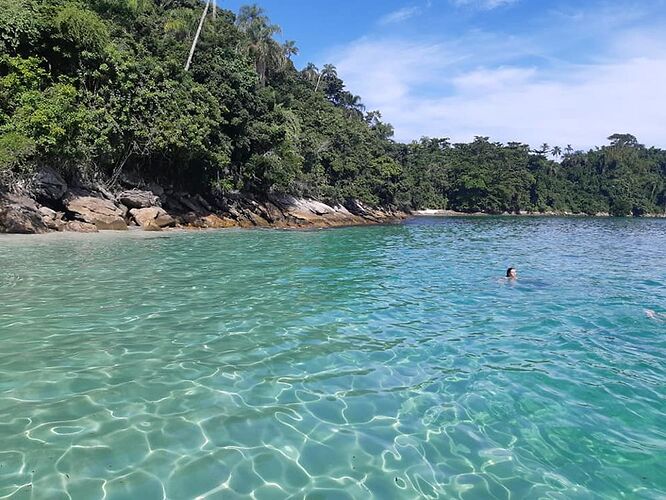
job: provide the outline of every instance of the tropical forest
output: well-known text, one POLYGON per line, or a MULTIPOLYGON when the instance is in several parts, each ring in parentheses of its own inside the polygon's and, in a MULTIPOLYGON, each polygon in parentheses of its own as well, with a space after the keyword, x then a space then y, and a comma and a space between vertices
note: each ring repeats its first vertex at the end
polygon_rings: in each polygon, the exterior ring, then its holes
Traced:
POLYGON ((394 140, 393 127, 382 119, 381 110, 368 109, 331 64, 296 67, 292 60, 299 50, 295 41, 283 41, 280 27, 272 23, 260 5, 245 6, 236 13, 200 0, 0 0, 0 186, 6 191, 22 185, 29 190, 33 174, 46 165, 67 180, 77 179, 113 187, 128 173, 190 192, 266 197, 277 192, 336 204, 354 198, 368 205, 402 210, 445 209, 470 213, 564 213, 630 215, 663 214, 666 210, 666 151, 643 145, 628 131, 609 131, 608 143, 584 152, 567 145, 530 145, 517 142, 501 143, 480 136, 467 143, 454 143, 448 139, 424 137, 406 144, 394 140))

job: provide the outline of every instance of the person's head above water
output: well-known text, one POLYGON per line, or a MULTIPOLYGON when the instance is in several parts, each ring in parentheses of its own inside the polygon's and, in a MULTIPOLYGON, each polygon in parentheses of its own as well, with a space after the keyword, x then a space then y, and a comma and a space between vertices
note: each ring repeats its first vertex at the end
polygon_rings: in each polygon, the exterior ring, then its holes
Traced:
POLYGON ((511 267, 507 269, 506 274, 506 278, 511 279, 517 279, 517 271, 515 268, 511 267))

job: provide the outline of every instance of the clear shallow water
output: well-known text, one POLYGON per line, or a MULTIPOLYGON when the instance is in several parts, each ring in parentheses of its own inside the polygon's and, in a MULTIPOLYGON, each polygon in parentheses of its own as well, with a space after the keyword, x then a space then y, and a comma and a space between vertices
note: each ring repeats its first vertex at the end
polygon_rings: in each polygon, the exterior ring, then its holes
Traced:
POLYGON ((666 314, 666 220, 500 219, 418 219, 402 225, 309 232, 231 231, 161 235, 121 234, 0 238, 0 498, 249 498, 544 498, 664 498, 666 494, 666 319, 648 318, 646 308, 666 314), (518 266, 521 280, 512 286, 498 279, 508 265, 518 266))

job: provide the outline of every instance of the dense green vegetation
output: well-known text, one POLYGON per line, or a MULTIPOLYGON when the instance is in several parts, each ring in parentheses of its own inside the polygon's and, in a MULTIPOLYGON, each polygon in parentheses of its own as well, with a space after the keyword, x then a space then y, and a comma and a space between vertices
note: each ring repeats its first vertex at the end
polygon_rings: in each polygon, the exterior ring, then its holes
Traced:
POLYGON ((575 151, 569 146, 564 150, 544 144, 537 150, 532 150, 526 145, 518 143, 501 144, 490 142, 486 137, 478 137, 470 144, 450 144, 445 139, 426 139, 407 145, 397 145, 399 161, 404 165, 406 192, 410 198, 401 201, 415 207, 428 206, 444 206, 464 212, 480 211, 494 213, 528 211, 543 212, 550 211, 594 214, 607 213, 614 215, 661 213, 666 212, 666 151, 642 146, 630 134, 615 134, 609 137, 610 144, 587 152, 575 151))
POLYGON ((338 201, 354 197, 372 204, 393 205, 403 208, 447 208, 464 211, 513 212, 520 210, 629 213, 663 212, 666 207, 666 151, 641 146, 631 135, 611 135, 611 144, 585 153, 544 146, 537 152, 518 142, 505 145, 480 138, 469 144, 451 144, 445 139, 425 139, 405 145, 394 142, 392 127, 382 121, 379 112, 366 112, 359 97, 348 91, 332 65, 296 69, 289 58, 298 52, 294 42, 279 43, 275 37, 280 31, 257 6, 243 8, 237 15, 221 9, 208 10, 189 71, 184 68, 205 6, 197 0, 0 0, 0 185, 27 178, 40 165, 49 165, 67 176, 113 184, 125 172, 137 172, 143 177, 193 190, 241 191, 258 197, 274 191, 338 201))

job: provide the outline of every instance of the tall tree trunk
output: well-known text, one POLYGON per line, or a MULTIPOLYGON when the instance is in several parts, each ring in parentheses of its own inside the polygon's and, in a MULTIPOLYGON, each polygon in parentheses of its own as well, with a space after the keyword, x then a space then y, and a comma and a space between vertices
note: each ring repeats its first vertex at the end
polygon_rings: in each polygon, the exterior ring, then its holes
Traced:
POLYGON ((211 0, 207 0, 206 4, 199 23, 198 28, 193 41, 187 61, 185 67, 185 72, 189 71, 192 60, 196 46, 202 30, 206 15, 207 15, 211 0))

